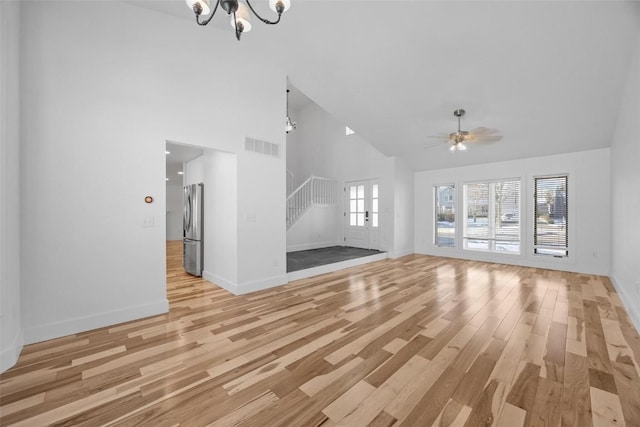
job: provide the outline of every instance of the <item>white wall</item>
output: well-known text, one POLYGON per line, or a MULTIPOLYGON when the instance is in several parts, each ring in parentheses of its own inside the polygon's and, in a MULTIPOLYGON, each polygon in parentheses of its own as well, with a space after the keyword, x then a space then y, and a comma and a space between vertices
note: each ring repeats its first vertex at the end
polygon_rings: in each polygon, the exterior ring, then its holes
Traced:
POLYGON ((176 183, 171 183, 166 185, 166 240, 182 240, 183 236, 183 220, 182 216, 183 204, 183 187, 181 182, 176 183))
MULTIPOLYGON (((416 252, 420 253, 561 270, 604 275, 609 274, 610 260, 610 203, 609 148, 567 154, 423 172, 415 173, 415 242, 416 252), (462 250, 462 183, 480 180, 521 177, 521 255, 501 254, 462 250), (569 257, 565 259, 534 256, 531 249, 532 242, 533 178, 537 176, 569 173, 569 257), (456 248, 435 247, 433 243, 434 210, 433 205, 433 185, 455 183, 456 189, 456 248)), ((461 155, 473 155, 471 151, 461 155)))
POLYGON ((203 180, 205 188, 204 210, 205 214, 204 231, 204 267, 203 276, 217 284, 222 285, 237 293, 238 273, 238 223, 237 214, 238 208, 237 161, 237 155, 214 150, 206 150, 204 156, 205 167, 203 180))
MULTIPOLYGON (((239 44, 226 32, 208 27, 207 38, 194 23, 117 2, 30 2, 22 4, 22 114, 22 132, 23 160, 21 188, 26 196, 21 201, 23 252, 22 279, 23 324, 26 342, 33 342, 166 311, 165 244, 165 142, 169 140, 232 152, 241 152, 245 135, 285 144, 281 125, 286 81, 282 70, 254 56, 257 44, 239 44), (143 217, 154 216, 155 227, 142 228, 143 217), (146 194, 154 197, 154 204, 144 204, 146 194)), ((238 204, 252 203, 254 211, 266 211, 275 203, 275 211, 251 226, 257 232, 245 234, 246 223, 238 224, 238 255, 248 271, 238 278, 253 283, 260 277, 285 276, 284 207, 285 159, 271 159, 268 167, 238 155, 239 173, 274 173, 278 179, 254 179, 249 190, 243 180, 238 187, 238 204), (268 262, 253 261, 255 241, 260 250, 270 254, 268 262)))
POLYGON ((188 162, 184 162, 183 172, 184 170, 183 181, 185 186, 200 183, 204 183, 205 179, 205 171, 209 165, 206 164, 204 154, 188 162))
POLYGON ((395 181, 394 179, 394 251, 389 255, 393 258, 414 253, 414 173, 405 162, 395 157, 394 162, 395 181))
MULTIPOLYGON (((380 244, 382 250, 393 251, 394 245, 394 190, 395 186, 394 159, 381 153, 357 134, 345 136, 345 126, 315 103, 311 103, 290 115, 297 121, 298 129, 287 136, 287 168, 294 173, 297 185, 301 183, 311 175, 334 179, 343 184, 348 181, 367 179, 378 179, 380 187, 380 223, 381 227, 380 244)), ((304 221, 292 232, 288 232, 287 243, 288 250, 298 247, 319 245, 329 234, 321 229, 317 229, 312 221, 304 221), (302 236, 308 237, 305 242, 302 236)), ((318 218, 319 222, 325 224, 337 223, 343 225, 344 194, 339 194, 341 205, 337 212, 339 218, 318 218)), ((314 215, 334 215, 332 211, 316 211, 314 215)), ((343 227, 339 231, 340 241, 343 234, 343 227)))
MULTIPOLYGON (((238 194, 243 196, 238 198, 238 293, 244 293, 277 285, 287 283, 286 270, 286 220, 285 216, 286 192, 285 154, 278 158, 249 151, 238 151, 238 194)), ((281 126, 281 113, 274 121, 283 137, 281 126)), ((286 153, 283 143, 281 153, 286 153)), ((283 109, 275 110, 279 113, 285 110, 283 109)))
POLYGON ((287 232, 287 251, 290 252, 334 246, 340 246, 344 244, 343 237, 343 211, 341 206, 313 206, 304 214, 298 220, 287 232))
POLYGON ((612 232, 611 277, 627 308, 637 328, 640 329, 640 182, 640 156, 640 37, 639 36, 619 112, 619 117, 611 150, 611 180, 612 202, 611 214, 612 232))
POLYGON ((20 47, 19 37, 20 25, 20 7, 17 1, 1 1, 0 6, 0 373, 15 363, 22 347, 23 337, 21 328, 20 299, 20 223, 19 166, 20 162, 19 127, 19 87, 20 81, 19 77, 20 47))

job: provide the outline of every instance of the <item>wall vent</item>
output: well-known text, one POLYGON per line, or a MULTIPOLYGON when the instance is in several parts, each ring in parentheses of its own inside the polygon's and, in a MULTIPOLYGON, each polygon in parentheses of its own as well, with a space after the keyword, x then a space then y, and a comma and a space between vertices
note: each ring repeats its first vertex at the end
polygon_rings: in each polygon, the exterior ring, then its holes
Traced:
POLYGON ((245 137, 245 150, 267 155, 275 157, 279 157, 279 150, 280 146, 277 144, 253 138, 245 137))

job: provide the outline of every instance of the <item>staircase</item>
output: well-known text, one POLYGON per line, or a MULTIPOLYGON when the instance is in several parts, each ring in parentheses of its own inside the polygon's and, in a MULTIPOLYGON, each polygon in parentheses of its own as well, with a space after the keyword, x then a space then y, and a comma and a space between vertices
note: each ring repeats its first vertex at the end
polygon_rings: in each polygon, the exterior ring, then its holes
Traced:
POLYGON ((287 230, 296 223, 297 220, 309 209, 313 206, 329 206, 338 204, 338 182, 327 178, 316 177, 312 175, 287 197, 287 209, 286 214, 287 230))

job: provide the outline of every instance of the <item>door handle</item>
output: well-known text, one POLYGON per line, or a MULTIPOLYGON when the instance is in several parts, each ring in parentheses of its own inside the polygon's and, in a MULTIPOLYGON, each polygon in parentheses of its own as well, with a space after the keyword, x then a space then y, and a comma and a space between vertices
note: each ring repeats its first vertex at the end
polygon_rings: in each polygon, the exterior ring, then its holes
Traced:
POLYGON ((369 217, 369 212, 367 211, 365 211, 365 221, 368 221, 369 217))

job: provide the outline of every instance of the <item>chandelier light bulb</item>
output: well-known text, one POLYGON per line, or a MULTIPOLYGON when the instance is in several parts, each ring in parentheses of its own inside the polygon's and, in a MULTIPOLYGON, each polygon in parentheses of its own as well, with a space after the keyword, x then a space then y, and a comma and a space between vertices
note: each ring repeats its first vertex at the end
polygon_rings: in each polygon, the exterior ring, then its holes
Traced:
POLYGON ((211 11, 210 8, 209 4, 209 0, 186 0, 186 4, 188 5, 189 9, 193 11, 198 14, 198 10, 200 15, 209 15, 211 11))
POLYGON ((250 20, 250 16, 248 8, 244 3, 238 1, 238 8, 235 14, 235 22, 234 20, 234 16, 232 16, 230 21, 232 28, 236 28, 236 22, 238 28, 242 33, 246 33, 252 30, 252 26, 250 20))
POLYGON ((290 7, 291 5, 290 0, 269 0, 269 5, 272 10, 277 13, 283 13, 287 11, 290 7))

